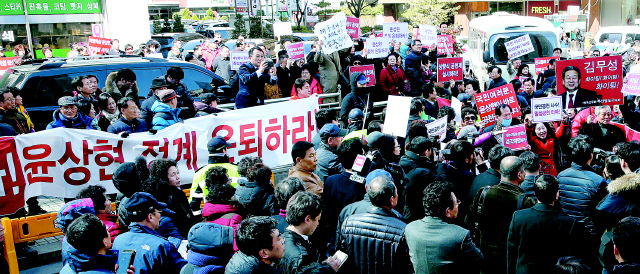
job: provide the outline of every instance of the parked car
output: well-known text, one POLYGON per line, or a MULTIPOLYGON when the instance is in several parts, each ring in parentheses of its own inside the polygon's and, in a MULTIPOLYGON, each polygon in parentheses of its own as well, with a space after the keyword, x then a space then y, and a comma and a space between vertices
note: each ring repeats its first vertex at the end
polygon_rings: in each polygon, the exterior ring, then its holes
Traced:
POLYGON ((215 37, 215 33, 220 33, 222 39, 230 39, 234 28, 228 27, 210 27, 206 29, 201 31, 196 32, 208 38, 212 38, 215 37))
POLYGON ((159 42, 161 46, 160 51, 163 55, 164 58, 167 58, 168 53, 171 49, 173 40, 178 39, 184 43, 188 42, 192 40, 203 39, 206 37, 202 35, 197 33, 163 33, 161 34, 157 34, 152 36, 151 38, 159 42))
POLYGON ((603 27, 596 33, 595 38, 595 46, 601 50, 601 51, 605 51, 609 46, 615 52, 622 52, 629 48, 636 40, 640 40, 640 27, 636 26, 613 26, 609 27, 603 27))
POLYGON ((126 57, 124 58, 115 58, 73 61, 68 62, 64 61, 50 63, 25 65, 9 68, 0 79, 0 88, 14 86, 22 91, 23 102, 35 125, 36 130, 43 130, 48 123, 52 121, 52 112, 58 108, 57 101, 61 96, 72 96, 71 81, 77 76, 92 74, 97 76, 99 80, 98 88, 103 89, 105 85, 105 80, 110 73, 123 68, 129 68, 136 74, 140 103, 146 98, 149 92, 152 79, 166 74, 167 69, 173 66, 180 66, 186 75, 182 81, 187 87, 188 91, 198 100, 196 96, 205 91, 213 91, 222 103, 230 102, 236 97, 221 77, 205 69, 191 63, 180 61, 169 61, 165 59, 141 57, 126 57))

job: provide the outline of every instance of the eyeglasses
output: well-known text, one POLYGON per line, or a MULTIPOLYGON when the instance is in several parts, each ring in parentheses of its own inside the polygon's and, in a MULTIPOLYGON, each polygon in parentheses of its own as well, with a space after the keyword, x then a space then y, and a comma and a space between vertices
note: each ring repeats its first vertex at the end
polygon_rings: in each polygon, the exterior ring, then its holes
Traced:
POLYGON ((10 98, 12 99, 5 99, 4 101, 14 102, 15 100, 15 98, 10 98))
POLYGON ((154 211, 154 214, 158 214, 158 215, 162 216, 162 211, 154 211))
POLYGON ((460 200, 456 198, 456 202, 455 205, 458 206, 461 204, 461 200, 460 200))
POLYGON ((476 120, 476 117, 474 116, 468 116, 463 118, 465 119, 463 120, 468 121, 472 121, 476 120))
POLYGON ((358 61, 353 63, 355 65, 362 65, 362 63, 358 61))

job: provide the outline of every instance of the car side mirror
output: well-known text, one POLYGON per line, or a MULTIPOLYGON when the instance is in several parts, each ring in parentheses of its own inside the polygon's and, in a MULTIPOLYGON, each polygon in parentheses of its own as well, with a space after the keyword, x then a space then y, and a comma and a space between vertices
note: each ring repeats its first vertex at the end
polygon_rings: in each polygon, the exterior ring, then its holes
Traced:
POLYGON ((483 62, 487 63, 491 61, 490 54, 490 52, 488 51, 484 51, 483 54, 483 62))

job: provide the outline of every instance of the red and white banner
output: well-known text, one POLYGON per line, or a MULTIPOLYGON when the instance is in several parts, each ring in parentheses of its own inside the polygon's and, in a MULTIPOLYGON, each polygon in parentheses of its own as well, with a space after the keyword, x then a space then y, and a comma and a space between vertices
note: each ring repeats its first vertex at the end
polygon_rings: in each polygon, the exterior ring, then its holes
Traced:
POLYGON ((503 146, 510 148, 515 151, 516 150, 520 150, 525 148, 528 144, 526 130, 524 123, 519 125, 511 126, 503 128, 507 132, 503 133, 503 146))
POLYGON ((362 66, 350 66, 349 69, 349 75, 351 76, 353 73, 358 72, 363 72, 365 75, 369 80, 369 82, 367 86, 375 86, 376 80, 375 74, 374 65, 366 65, 362 66))
POLYGON ((582 59, 566 60, 556 62, 557 93, 563 98, 563 107, 567 108, 567 96, 566 91, 571 90, 575 91, 574 97, 572 102, 574 108, 601 105, 618 105, 623 104, 623 96, 621 92, 623 79, 622 74, 622 57, 618 55, 614 56, 608 56, 582 59), (565 69, 570 66, 573 68, 565 69))
POLYGON ((441 55, 454 54, 453 45, 454 41, 452 35, 438 35, 437 38, 438 43, 437 44, 437 54, 441 55))
MULTIPOLYGON (((213 136, 223 136, 231 145, 227 152, 232 162, 237 162, 242 158, 248 156, 257 156, 262 158, 266 165, 274 167, 293 163, 290 155, 293 144, 299 141, 310 141, 316 132, 315 113, 319 107, 317 97, 313 96, 309 98, 226 112, 187 120, 160 131, 153 135, 149 133, 135 133, 126 138, 100 131, 58 128, 14 137, 0 139, 0 174, 2 184, 0 196, 0 215, 15 209, 12 202, 40 195, 71 198, 88 185, 101 185, 106 188, 108 193, 116 193, 111 180, 113 171, 120 163, 133 161, 135 157, 141 155, 147 158, 148 162, 158 158, 168 158, 177 160, 183 184, 190 184, 195 171, 207 164, 208 158, 207 142, 213 136)), ((16 203, 20 207, 25 203, 16 203)))
POLYGON ((437 58, 437 68, 438 74, 437 76, 438 82, 445 82, 450 80, 459 81, 463 81, 463 74, 464 62, 462 57, 457 57, 453 58, 437 58))
POLYGON ((520 116, 521 112, 512 84, 509 84, 474 95, 479 114, 486 127, 494 124, 496 119, 495 112, 496 107, 502 104, 506 104, 510 106, 512 110, 512 116, 516 117, 520 116))
POLYGON ((304 42, 298 42, 296 43, 292 43, 288 45, 287 44, 286 50, 288 55, 290 59, 295 60, 299 59, 304 58, 305 51, 304 50, 304 42))
POLYGON ((14 66, 14 61, 20 57, 3 57, 1 58, 0 59, 0 76, 9 68, 14 66))
POLYGON ((90 55, 99 55, 107 52, 110 51, 111 47, 111 39, 107 38, 94 37, 90 36, 88 39, 89 44, 88 49, 89 56, 90 55))
POLYGON ((555 59, 557 62, 559 59, 559 57, 542 57, 540 58, 536 58, 534 59, 535 65, 535 75, 537 75, 544 72, 547 68, 548 64, 549 64, 550 60, 555 59))
POLYGON ((360 22, 359 18, 348 16, 347 17, 346 25, 347 31, 351 38, 355 39, 359 38, 360 32, 360 22))
POLYGON ((640 74, 636 73, 632 73, 627 76, 627 82, 624 83, 623 87, 621 92, 627 94, 640 95, 640 74))

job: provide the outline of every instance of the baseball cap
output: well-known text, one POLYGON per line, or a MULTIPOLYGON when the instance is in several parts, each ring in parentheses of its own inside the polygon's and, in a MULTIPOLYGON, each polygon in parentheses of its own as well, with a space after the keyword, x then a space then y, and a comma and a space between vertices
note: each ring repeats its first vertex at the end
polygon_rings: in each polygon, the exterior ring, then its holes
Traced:
POLYGON ((353 121, 356 120, 360 120, 364 119, 364 114, 361 109, 355 108, 349 112, 348 119, 353 121))
POLYGON ((179 97, 174 90, 170 89, 164 89, 166 90, 161 90, 158 95, 159 99, 163 102, 166 102, 176 97, 179 97))
POLYGON ((75 97, 71 96, 64 96, 58 99, 58 104, 61 108, 63 106, 73 105, 77 106, 78 104, 77 100, 75 97))
POLYGON ((348 133, 346 129, 341 129, 336 125, 332 123, 328 123, 323 126, 319 132, 321 138, 336 137, 343 137, 348 133))
POLYGON ((150 89, 156 89, 162 87, 166 87, 168 86, 167 82, 163 79, 159 78, 154 78, 152 81, 150 89))
POLYGON ((369 79, 363 74, 361 74, 358 78, 357 80, 358 84, 365 84, 369 83, 369 79))
POLYGON ((207 146, 209 153, 214 153, 219 149, 223 147, 228 147, 232 146, 228 143, 226 141, 223 137, 219 136, 216 136, 208 141, 207 146))
POLYGON ((366 176, 366 186, 368 186, 371 181, 377 177, 381 176, 385 176, 389 178, 387 179, 393 180, 392 176, 388 171, 381 169, 377 169, 372 171, 366 176))
POLYGON ((134 213, 140 211, 147 212, 156 209, 161 210, 167 208, 167 204, 159 202, 150 194, 145 192, 135 192, 129 199, 125 201, 123 205, 125 209, 129 212, 134 213))

